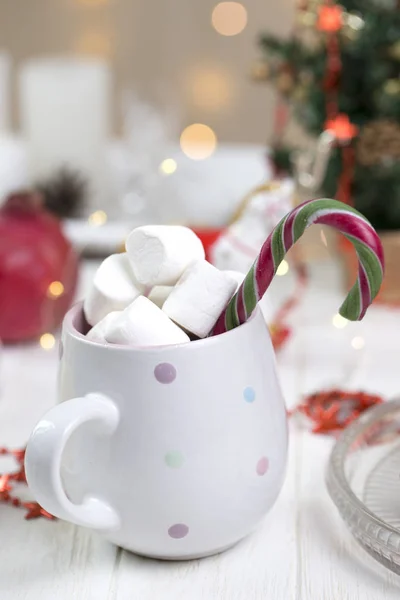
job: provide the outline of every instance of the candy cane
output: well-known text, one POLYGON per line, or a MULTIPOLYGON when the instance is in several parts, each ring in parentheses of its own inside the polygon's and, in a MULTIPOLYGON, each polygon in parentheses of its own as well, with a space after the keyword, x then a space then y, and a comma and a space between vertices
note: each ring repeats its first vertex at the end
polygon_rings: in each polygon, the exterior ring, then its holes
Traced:
POLYGON ((319 223, 333 227, 344 234, 352 243, 357 253, 359 261, 358 279, 348 294, 339 311, 342 316, 350 320, 361 320, 378 292, 382 283, 384 268, 384 259, 381 241, 370 223, 355 209, 338 201, 329 199, 318 199, 305 202, 294 209, 284 217, 271 233, 265 242, 258 257, 240 287, 218 319, 210 335, 216 335, 232 329, 247 321, 269 286, 284 256, 310 225, 319 223))

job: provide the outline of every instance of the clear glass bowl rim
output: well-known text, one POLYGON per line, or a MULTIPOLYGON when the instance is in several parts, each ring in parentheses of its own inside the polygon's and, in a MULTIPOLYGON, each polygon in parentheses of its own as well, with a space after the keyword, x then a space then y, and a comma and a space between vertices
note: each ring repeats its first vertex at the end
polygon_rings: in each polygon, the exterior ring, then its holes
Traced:
POLYGON ((344 467, 351 445, 372 425, 381 419, 396 413, 400 415, 400 399, 395 399, 381 404, 370 409, 364 413, 342 433, 336 442, 331 453, 326 474, 326 481, 329 494, 342 517, 359 542, 364 542, 362 533, 366 533, 366 529, 360 527, 359 520, 361 516, 379 529, 377 531, 384 529, 388 534, 387 542, 383 540, 382 536, 374 535, 372 531, 368 530, 368 537, 373 537, 375 542, 380 548, 388 550, 400 558, 400 531, 379 518, 372 512, 365 505, 356 495, 351 488, 346 477, 344 467))

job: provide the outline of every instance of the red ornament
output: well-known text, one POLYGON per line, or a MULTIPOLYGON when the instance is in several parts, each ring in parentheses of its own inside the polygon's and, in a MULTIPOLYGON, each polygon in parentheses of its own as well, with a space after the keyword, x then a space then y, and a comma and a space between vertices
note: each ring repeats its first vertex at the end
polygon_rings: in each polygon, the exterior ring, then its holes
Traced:
POLYGON ((193 227, 192 229, 197 236, 198 236, 202 243, 206 254, 206 259, 210 261, 211 258, 210 253, 212 247, 220 236, 225 230, 221 228, 199 228, 193 227))
POLYGON ((6 342, 15 342, 37 337, 44 333, 52 330, 60 324, 72 301, 76 285, 78 262, 77 257, 68 240, 64 237, 60 223, 57 219, 42 208, 42 200, 40 195, 26 192, 11 196, 0 211, 0 339, 6 342))
POLYGON ((331 132, 335 137, 338 141, 343 143, 348 142, 356 136, 358 132, 358 127, 350 122, 349 117, 343 113, 339 113, 336 117, 327 120, 325 124, 325 130, 331 132))
POLYGON ((316 24, 318 30, 329 33, 333 33, 337 32, 342 28, 343 20, 343 8, 337 5, 328 6, 322 6, 319 10, 318 15, 317 26, 316 24))

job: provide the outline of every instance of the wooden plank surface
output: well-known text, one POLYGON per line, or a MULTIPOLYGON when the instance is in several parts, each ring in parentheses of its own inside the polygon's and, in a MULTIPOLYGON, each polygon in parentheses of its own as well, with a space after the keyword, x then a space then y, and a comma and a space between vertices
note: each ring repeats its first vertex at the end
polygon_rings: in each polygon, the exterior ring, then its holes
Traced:
MULTIPOLYGON (((278 502, 258 530, 227 553, 198 561, 171 563, 143 559, 116 548, 94 533, 65 523, 41 520, 26 522, 19 510, 0 504, 0 600, 322 600, 392 600, 400 598, 400 584, 397 578, 378 566, 357 546, 341 521, 326 491, 324 480, 326 464, 333 441, 328 438, 312 435, 294 421, 291 426, 289 462, 286 481, 278 502)), ((326 266, 320 269, 301 306, 293 317, 295 335, 277 359, 283 391, 289 408, 293 407, 305 393, 334 385, 383 393, 388 397, 395 396, 399 388, 398 369, 400 315, 395 311, 373 310, 363 323, 350 325, 341 331, 332 327, 332 319, 342 299, 336 271, 326 266), (354 336, 362 336, 366 342, 363 350, 355 350, 351 344, 354 336)), ((35 345, 3 350, 0 363, 0 445, 23 446, 36 420, 55 402, 57 349, 47 352, 35 345)), ((289 277, 275 286, 273 300, 284 296, 292 283, 289 277)), ((82 294, 94 265, 87 265, 83 273, 82 294)))

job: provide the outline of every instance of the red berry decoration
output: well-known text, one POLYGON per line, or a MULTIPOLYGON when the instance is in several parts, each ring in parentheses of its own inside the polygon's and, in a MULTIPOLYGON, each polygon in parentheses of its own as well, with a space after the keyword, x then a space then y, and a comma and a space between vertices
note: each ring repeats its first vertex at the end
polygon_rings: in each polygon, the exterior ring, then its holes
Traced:
POLYGON ((10 196, 0 211, 0 339, 4 342, 16 342, 32 339, 57 327, 61 322, 73 299, 77 280, 78 259, 69 241, 65 238, 58 220, 43 208, 42 197, 39 193, 22 192, 10 196))
POLYGON ((339 113, 336 117, 327 120, 325 124, 325 130, 331 132, 336 138, 340 142, 344 143, 348 142, 357 135, 358 131, 358 127, 350 122, 349 117, 345 114, 339 113))
POLYGON ((341 29, 343 22, 343 10, 341 6, 335 5, 331 6, 327 5, 323 6, 319 9, 317 24, 317 29, 329 33, 333 33, 337 32, 341 29))

